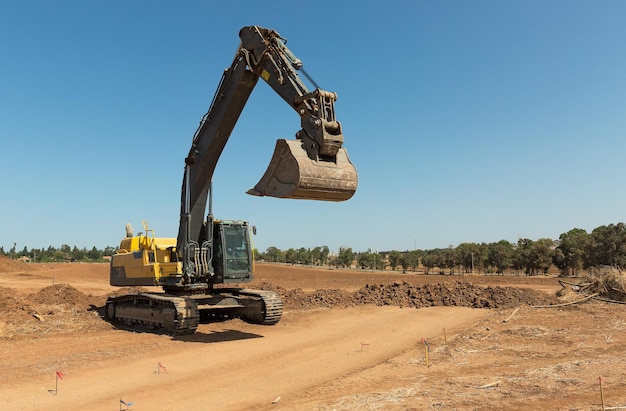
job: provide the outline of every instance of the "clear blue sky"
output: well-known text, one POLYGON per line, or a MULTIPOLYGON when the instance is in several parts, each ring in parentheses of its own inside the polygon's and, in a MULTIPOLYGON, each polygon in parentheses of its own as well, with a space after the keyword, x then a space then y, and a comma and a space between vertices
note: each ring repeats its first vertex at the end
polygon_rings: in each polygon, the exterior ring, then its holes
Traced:
POLYGON ((1 2, 0 7, 0 103, 1 179, 0 247, 35 248, 67 244, 81 248, 117 246, 129 221, 139 232, 141 219, 147 219, 158 236, 176 237, 184 159, 201 116, 206 112, 223 71, 231 63, 239 42, 238 30, 252 24, 278 30, 321 88, 339 93, 335 111, 344 128, 345 145, 359 173, 359 187, 351 201, 333 203, 250 197, 244 192, 255 185, 268 165, 276 138, 294 138, 300 119, 263 81, 258 84, 231 137, 214 175, 214 212, 217 218, 248 220, 259 229, 254 243, 262 252, 271 245, 282 249, 328 245, 333 251, 344 245, 357 251, 446 247, 464 242, 554 238, 573 228, 587 229, 626 220, 626 74, 626 1, 317 1, 313 2, 199 1, 30 1, 1 2))

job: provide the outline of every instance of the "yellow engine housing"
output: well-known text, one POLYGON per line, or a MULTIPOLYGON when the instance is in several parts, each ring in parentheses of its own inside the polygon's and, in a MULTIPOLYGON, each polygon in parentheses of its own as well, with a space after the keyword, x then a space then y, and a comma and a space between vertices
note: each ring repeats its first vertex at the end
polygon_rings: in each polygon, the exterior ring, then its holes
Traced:
POLYGON ((150 286, 179 283, 182 277, 182 263, 177 261, 176 244, 176 238, 158 238, 146 235, 122 238, 118 251, 112 256, 110 270, 110 284, 114 286, 150 286))

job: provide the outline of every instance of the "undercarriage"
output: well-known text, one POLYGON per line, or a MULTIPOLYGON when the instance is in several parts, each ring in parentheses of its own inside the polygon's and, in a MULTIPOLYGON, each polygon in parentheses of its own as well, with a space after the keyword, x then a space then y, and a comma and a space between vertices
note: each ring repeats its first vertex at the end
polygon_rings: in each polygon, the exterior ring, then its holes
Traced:
POLYGON ((208 294, 177 295, 165 293, 153 293, 139 292, 116 297, 111 297, 107 300, 105 312, 105 319, 121 328, 142 331, 161 332, 172 335, 181 335, 194 334, 200 321, 211 321, 228 318, 240 318, 250 323, 268 325, 276 324, 282 316, 283 304, 279 295, 272 291, 245 289, 220 289, 208 294))

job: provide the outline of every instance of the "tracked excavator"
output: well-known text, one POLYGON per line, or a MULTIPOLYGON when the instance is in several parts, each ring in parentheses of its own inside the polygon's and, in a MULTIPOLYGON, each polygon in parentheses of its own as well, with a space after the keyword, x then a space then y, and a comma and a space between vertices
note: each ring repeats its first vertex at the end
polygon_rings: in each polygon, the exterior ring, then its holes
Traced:
POLYGON ((343 146, 342 126, 335 116, 336 93, 320 90, 303 69, 303 64, 286 46, 287 41, 276 31, 255 26, 241 28, 239 34, 241 42, 231 66, 225 70, 208 111, 202 118, 185 161, 182 189, 178 238, 158 238, 146 222, 142 222, 144 231, 135 235, 130 224, 110 264, 110 285, 123 287, 160 286, 164 292, 135 291, 107 298, 104 318, 121 328, 148 330, 176 335, 193 334, 201 320, 237 317, 253 323, 271 325, 281 320, 283 304, 276 292, 241 288, 240 284, 252 281, 254 260, 251 236, 255 229, 245 221, 216 219, 213 215, 211 181, 219 158, 251 93, 261 77, 300 117, 300 129, 293 140, 278 139, 268 168, 256 186, 246 192, 251 195, 303 200, 344 201, 352 197, 357 187, 357 173, 343 146), (314 91, 309 91, 299 76, 299 71, 315 85, 314 91))

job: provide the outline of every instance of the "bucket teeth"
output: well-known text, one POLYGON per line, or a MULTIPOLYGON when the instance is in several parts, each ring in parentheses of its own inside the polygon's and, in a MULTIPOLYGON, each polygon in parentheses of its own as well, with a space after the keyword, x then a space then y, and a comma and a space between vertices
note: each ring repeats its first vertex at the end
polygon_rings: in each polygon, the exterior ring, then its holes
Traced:
POLYGON ((350 161, 345 148, 340 148, 332 160, 321 159, 315 160, 310 159, 304 149, 300 140, 292 140, 278 139, 271 161, 264 175, 254 188, 247 191, 248 194, 258 196, 267 196, 279 198, 304 199, 331 201, 344 201, 350 199, 356 191, 358 180, 356 169, 350 161))

